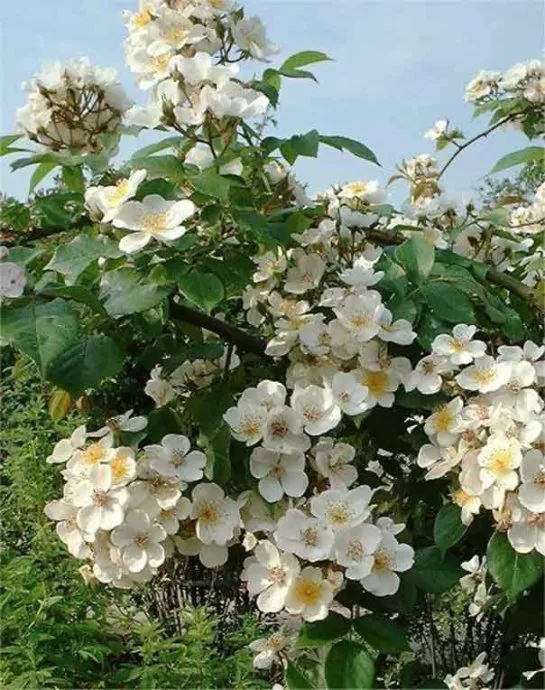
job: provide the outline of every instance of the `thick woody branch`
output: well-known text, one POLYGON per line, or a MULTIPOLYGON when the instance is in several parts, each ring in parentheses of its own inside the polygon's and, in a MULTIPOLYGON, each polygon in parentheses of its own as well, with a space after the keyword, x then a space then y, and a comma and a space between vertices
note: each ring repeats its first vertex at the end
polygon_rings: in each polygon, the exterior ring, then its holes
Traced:
POLYGON ((204 329, 214 333, 243 351, 250 352, 259 355, 265 355, 266 341, 249 334, 235 326, 229 324, 216 318, 199 311, 178 303, 171 299, 170 302, 170 309, 172 316, 176 319, 204 329))

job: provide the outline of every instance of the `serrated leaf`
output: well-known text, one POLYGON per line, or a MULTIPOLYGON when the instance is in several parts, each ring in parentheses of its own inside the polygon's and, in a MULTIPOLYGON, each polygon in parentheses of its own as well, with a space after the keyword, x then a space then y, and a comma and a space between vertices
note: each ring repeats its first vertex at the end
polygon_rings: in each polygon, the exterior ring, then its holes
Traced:
POLYGON ((380 164, 374 152, 361 142, 344 136, 334 135, 326 135, 320 134, 320 142, 341 151, 345 150, 360 158, 374 163, 380 166, 380 164))
POLYGON ((494 165, 489 174, 493 174, 512 167, 528 163, 534 161, 545 161, 545 148, 534 146, 529 147, 513 152, 503 157, 494 165))
POLYGON ((120 348, 112 338, 102 334, 85 336, 60 354, 48 367, 48 377, 57 385, 70 393, 73 397, 77 397, 88 389, 96 387, 103 379, 116 375, 121 369, 123 365, 123 354, 120 348))
POLYGON ((402 265, 410 280, 415 283, 420 283, 428 277, 434 264, 435 258, 435 251, 433 245, 419 238, 412 238, 395 248, 395 259, 402 265))
POLYGON ((433 532, 435 542, 443 552, 458 542, 464 535, 468 527, 461 522, 461 510, 459 506, 452 504, 443 505, 435 519, 433 532))
POLYGON ((207 311, 209 311, 220 302, 224 299, 224 289, 221 280, 215 275, 211 273, 204 273, 197 271, 192 271, 179 277, 178 284, 181 293, 191 302, 207 311))
POLYGON ((49 297, 60 297, 72 299, 88 306, 96 312, 103 315, 107 316, 107 312, 98 298, 85 287, 78 285, 70 286, 56 285, 49 285, 41 290, 39 294, 49 297))
POLYGON ((76 237, 68 243, 58 246, 50 262, 44 267, 44 271, 55 271, 62 274, 68 284, 73 284, 85 269, 101 257, 117 257, 121 256, 116 244, 108 238, 83 234, 76 237))
POLYGON ((340 638, 347 634, 350 628, 350 621, 343 616, 334 612, 330 612, 326 619, 314 622, 304 624, 300 630, 297 642, 297 647, 302 648, 307 648, 320 647, 340 638))
POLYGON ((68 304, 63 299, 56 299, 50 302, 40 303, 31 303, 19 308, 6 309, 3 314, 2 325, 2 336, 3 340, 27 355, 36 362, 42 375, 45 376, 49 363, 53 360, 76 340, 79 327, 76 317, 68 304))
POLYGON ((506 535, 496 532, 489 541, 487 549, 487 567, 494 580, 505 593, 511 601, 515 600, 519 594, 536 583, 543 574, 543 556, 535 551, 525 554, 516 552, 511 545, 506 535))
POLYGON ((374 663, 372 658, 363 646, 355 642, 346 640, 334 644, 326 658, 325 665, 325 675, 328 688, 333 689, 367 690, 373 688, 374 674, 374 663))
POLYGON ((105 298, 104 307, 111 316, 118 316, 136 313, 148 310, 160 303, 169 292, 165 289, 160 287, 153 283, 147 283, 135 269, 129 268, 123 268, 105 273, 102 279, 100 291, 101 297, 105 298))
POLYGON ((410 650, 407 640, 407 631, 403 630, 397 623, 385 617, 378 614, 370 614, 356 619, 353 624, 356 631, 368 644, 379 652, 390 653, 399 653, 410 650))

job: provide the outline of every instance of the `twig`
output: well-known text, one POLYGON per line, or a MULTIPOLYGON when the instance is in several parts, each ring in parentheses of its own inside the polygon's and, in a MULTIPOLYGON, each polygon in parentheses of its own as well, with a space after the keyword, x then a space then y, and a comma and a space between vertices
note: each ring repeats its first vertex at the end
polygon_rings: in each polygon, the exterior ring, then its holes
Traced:
POLYGON ((253 353, 259 355, 265 355, 266 341, 249 334, 235 326, 229 324, 209 315, 181 304, 171 299, 170 304, 171 313, 174 318, 215 333, 230 343, 237 346, 240 350, 253 353))

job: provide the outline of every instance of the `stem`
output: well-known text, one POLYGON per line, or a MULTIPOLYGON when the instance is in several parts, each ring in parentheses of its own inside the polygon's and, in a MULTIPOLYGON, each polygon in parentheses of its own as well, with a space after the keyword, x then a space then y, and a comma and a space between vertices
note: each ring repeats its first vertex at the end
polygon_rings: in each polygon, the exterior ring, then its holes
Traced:
POLYGON ((171 299, 170 304, 171 313, 175 319, 188 323, 215 333, 221 337, 244 351, 253 353, 259 355, 265 355, 266 341, 247 333, 239 328, 199 311, 178 303, 171 299))
POLYGON ((444 173, 453 162, 459 154, 471 145, 480 139, 488 136, 492 132, 518 115, 513 113, 503 118, 479 134, 470 139, 463 144, 459 145, 457 149, 447 161, 438 174, 437 179, 440 179, 444 173))

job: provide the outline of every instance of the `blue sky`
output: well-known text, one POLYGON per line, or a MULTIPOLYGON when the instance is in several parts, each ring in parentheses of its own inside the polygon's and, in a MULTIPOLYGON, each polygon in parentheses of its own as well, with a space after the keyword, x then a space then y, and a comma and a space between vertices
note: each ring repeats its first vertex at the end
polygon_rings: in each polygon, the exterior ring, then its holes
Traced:
MULTIPOLYGON (((541 0, 273 0, 247 0, 247 15, 259 14, 268 27, 270 38, 283 48, 272 64, 279 64, 287 55, 307 49, 322 50, 336 61, 313 66, 320 83, 285 79, 275 136, 285 136, 315 128, 325 134, 340 134, 361 140, 373 149, 384 167, 379 168, 351 156, 323 148, 317 159, 300 159, 296 165, 297 175, 314 192, 332 183, 355 179, 379 179, 385 182, 399 159, 432 150, 432 144, 421 136, 438 119, 447 117, 467 134, 478 133, 486 121, 471 121, 471 107, 463 103, 464 86, 480 68, 505 69, 515 62, 540 56, 543 46, 544 9, 541 0)), ((7 4, 1 24, 1 133, 13 132, 15 108, 25 101, 19 84, 30 77, 44 62, 86 55, 96 64, 117 66, 127 91, 141 104, 146 96, 133 85, 132 76, 123 66, 123 43, 125 32, 120 12, 136 5, 136 0, 29 0, 7 4)), ((475 145, 452 166, 446 178, 447 188, 455 194, 467 194, 503 154, 526 145, 522 134, 511 132, 475 145)), ((0 189, 23 198, 29 185, 27 172, 9 173, 6 159, 2 159, 0 170, 0 189)))

